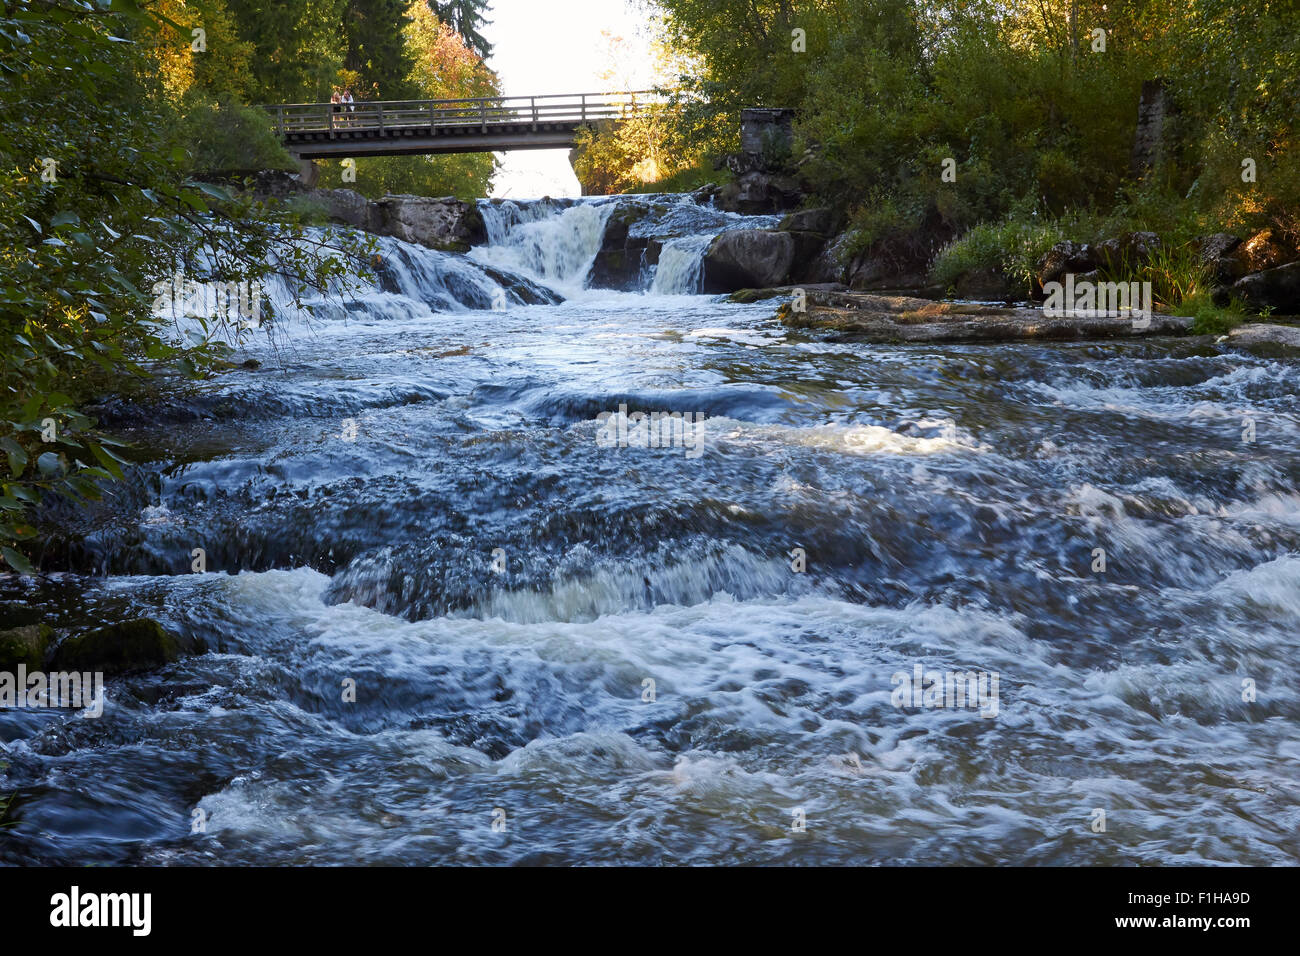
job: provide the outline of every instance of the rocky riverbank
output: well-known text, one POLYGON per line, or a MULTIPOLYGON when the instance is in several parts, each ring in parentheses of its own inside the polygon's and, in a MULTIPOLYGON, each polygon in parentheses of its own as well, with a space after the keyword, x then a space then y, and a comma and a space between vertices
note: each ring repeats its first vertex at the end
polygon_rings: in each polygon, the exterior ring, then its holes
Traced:
POLYGON ((487 242, 486 226, 476 204, 452 197, 426 197, 410 195, 389 195, 373 201, 353 190, 314 188, 287 173, 269 172, 258 176, 253 190, 256 197, 293 201, 318 206, 330 221, 375 234, 389 236, 441 251, 466 253, 472 246, 487 242))
MULTIPOLYGON (((878 343, 966 343, 1029 340, 1070 340, 1192 335, 1193 318, 1156 313, 1147 318, 1076 315, 1050 315, 1036 305, 1005 306, 944 301, 903 295, 882 295, 851 290, 839 283, 759 289, 744 289, 729 296, 730 302, 749 303, 770 300, 777 306, 773 317, 787 327, 831 333, 833 338, 878 343)), ((1217 340, 1232 346, 1300 349, 1300 326, 1255 322, 1240 326, 1217 340)))
MULTIPOLYGON (((1144 318, 1093 316, 1051 316, 1035 306, 1005 307, 970 303, 956 303, 906 296, 882 295, 851 291, 839 285, 801 289, 792 287, 768 291, 784 298, 774 314, 786 327, 827 331, 852 340, 885 343, 916 342, 996 342, 1029 339, 1066 340, 1189 334, 1192 318, 1157 314, 1144 318)), ((739 301, 754 301, 755 295, 751 292, 732 297, 739 301)))

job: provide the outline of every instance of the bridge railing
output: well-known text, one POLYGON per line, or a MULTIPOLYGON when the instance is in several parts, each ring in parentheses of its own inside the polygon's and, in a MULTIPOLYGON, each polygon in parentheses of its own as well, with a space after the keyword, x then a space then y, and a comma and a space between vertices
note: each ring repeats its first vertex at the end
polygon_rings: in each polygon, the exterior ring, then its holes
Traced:
POLYGON ((449 100, 361 101, 350 104, 319 103, 278 105, 262 107, 270 113, 277 133, 281 138, 302 133, 374 132, 382 135, 385 130, 420 128, 480 127, 484 132, 490 124, 530 124, 535 128, 544 123, 581 123, 626 117, 653 107, 661 99, 652 90, 611 94, 572 94, 514 97, 491 97, 449 100))

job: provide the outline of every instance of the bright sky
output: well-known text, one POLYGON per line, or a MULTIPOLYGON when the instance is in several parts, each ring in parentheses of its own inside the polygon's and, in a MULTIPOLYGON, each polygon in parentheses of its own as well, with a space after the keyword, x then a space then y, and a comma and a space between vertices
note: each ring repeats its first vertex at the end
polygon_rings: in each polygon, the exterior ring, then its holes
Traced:
MULTIPOLYGON (((634 77, 636 90, 651 86, 650 63, 644 17, 628 0, 493 0, 484 33, 494 47, 489 63, 499 74, 505 96, 610 92, 598 74, 608 67, 607 46, 601 30, 623 37, 640 55, 633 56, 642 73, 634 77)), ((493 197, 536 198, 543 196, 578 196, 581 190, 568 162, 568 149, 558 150, 523 150, 497 154, 503 165, 493 183, 493 197)))

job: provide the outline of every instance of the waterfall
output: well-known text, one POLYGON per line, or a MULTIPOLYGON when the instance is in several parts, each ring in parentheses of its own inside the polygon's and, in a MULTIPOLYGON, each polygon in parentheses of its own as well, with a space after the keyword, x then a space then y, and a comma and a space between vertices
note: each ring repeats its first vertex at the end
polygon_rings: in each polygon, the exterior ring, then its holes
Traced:
POLYGON ((713 238, 713 234, 689 236, 671 240, 663 246, 649 291, 653 295, 698 294, 704 254, 713 238))
MULTIPOLYGON (((236 299, 246 307, 234 310, 235 325, 245 320, 249 301, 260 304, 260 319, 299 316, 319 321, 360 320, 370 322, 536 304, 551 304, 586 294, 598 256, 622 256, 641 267, 626 288, 633 294, 657 296, 692 295, 699 293, 704 253, 714 236, 727 229, 768 227, 778 220, 773 216, 740 216, 701 206, 688 196, 658 195, 478 202, 488 241, 464 254, 437 250, 387 236, 370 236, 376 252, 369 265, 375 277, 367 288, 333 282, 325 294, 310 294, 297 301, 288 282, 273 272, 258 289, 239 290, 238 298, 228 290, 199 290, 209 269, 206 261, 158 284, 156 311, 160 320, 173 322, 182 335, 199 314, 211 320, 214 310, 236 299)), ((315 252, 330 230, 311 228, 306 238, 315 252)), ((601 295, 621 294, 599 284, 592 288, 601 295)))
POLYGON ((616 204, 611 202, 583 202, 561 209, 557 214, 553 200, 520 205, 513 202, 480 204, 489 236, 489 244, 475 248, 470 255, 476 261, 526 275, 570 295, 580 292, 602 243, 607 219, 616 204))

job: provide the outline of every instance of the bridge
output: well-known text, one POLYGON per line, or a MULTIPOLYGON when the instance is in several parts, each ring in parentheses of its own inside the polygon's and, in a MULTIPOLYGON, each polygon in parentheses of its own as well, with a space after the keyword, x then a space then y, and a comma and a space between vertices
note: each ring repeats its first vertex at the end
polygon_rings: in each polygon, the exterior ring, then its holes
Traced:
POLYGON ((288 150, 302 160, 349 157, 478 152, 523 149, 549 149, 573 146, 578 129, 601 121, 625 119, 651 109, 659 100, 650 90, 624 93, 475 98, 454 100, 360 101, 350 104, 288 104, 263 107, 270 115, 276 132, 288 150))

